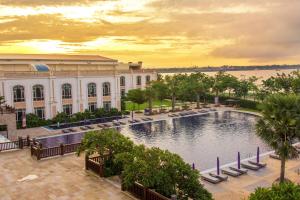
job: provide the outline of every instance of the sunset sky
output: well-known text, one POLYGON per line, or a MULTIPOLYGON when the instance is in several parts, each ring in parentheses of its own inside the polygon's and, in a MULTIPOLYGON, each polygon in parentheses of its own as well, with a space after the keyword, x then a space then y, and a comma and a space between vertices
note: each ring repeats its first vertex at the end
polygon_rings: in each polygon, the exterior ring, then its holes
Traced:
POLYGON ((125 62, 142 60, 147 67, 172 66, 203 66, 273 64, 300 64, 300 0, 294 0, 159 0, 0 0, 0 53, 56 53, 79 54, 97 54, 117 59, 125 62))

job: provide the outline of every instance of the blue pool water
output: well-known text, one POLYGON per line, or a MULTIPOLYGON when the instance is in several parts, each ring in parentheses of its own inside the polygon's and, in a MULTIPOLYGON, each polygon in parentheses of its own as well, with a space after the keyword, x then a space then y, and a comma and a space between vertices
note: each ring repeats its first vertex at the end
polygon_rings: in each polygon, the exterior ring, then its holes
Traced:
MULTIPOLYGON (((255 135, 255 125, 257 117, 250 114, 228 111, 211 113, 203 115, 186 117, 154 122, 133 125, 120 128, 121 133, 130 138, 137 144, 143 144, 149 147, 158 147, 162 149, 167 149, 172 152, 179 154, 185 161, 191 164, 195 163, 197 169, 204 170, 215 167, 216 157, 219 156, 221 164, 226 164, 235 161, 237 156, 237 152, 241 151, 241 158, 246 158, 255 155, 257 146, 259 146, 262 153, 272 150, 255 135)), ((74 143, 79 142, 83 134, 73 134, 41 139, 40 141, 46 146, 53 146, 60 143, 74 143)))

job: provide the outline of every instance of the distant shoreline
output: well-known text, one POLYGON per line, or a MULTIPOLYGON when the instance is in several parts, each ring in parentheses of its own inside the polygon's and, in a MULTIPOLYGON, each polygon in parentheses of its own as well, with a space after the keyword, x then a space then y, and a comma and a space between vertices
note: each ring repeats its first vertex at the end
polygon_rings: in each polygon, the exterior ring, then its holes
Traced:
POLYGON ((233 66, 213 67, 202 67, 176 68, 151 68, 151 69, 156 71, 159 73, 179 73, 198 72, 208 72, 227 71, 244 71, 263 70, 286 70, 291 69, 300 70, 300 65, 273 65, 271 66, 233 66))

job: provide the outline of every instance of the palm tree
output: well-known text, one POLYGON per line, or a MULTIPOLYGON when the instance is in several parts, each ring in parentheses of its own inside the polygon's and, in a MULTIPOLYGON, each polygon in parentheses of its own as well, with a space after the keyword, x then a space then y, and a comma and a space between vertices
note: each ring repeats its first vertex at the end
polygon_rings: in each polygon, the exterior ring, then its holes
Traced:
POLYGON ((176 99, 177 97, 179 92, 179 88, 182 81, 185 77, 185 75, 179 74, 171 76, 166 76, 165 79, 166 84, 168 88, 169 92, 171 96, 172 102, 171 100, 172 110, 174 113, 175 109, 176 99))
POLYGON ((286 160, 290 158, 294 158, 298 156, 296 149, 292 145, 293 141, 300 138, 300 97, 296 95, 292 94, 285 96, 279 94, 268 97, 262 104, 262 116, 256 125, 257 135, 262 138, 265 142, 271 146, 280 157, 281 161, 280 182, 281 183, 285 181, 285 164, 286 160))

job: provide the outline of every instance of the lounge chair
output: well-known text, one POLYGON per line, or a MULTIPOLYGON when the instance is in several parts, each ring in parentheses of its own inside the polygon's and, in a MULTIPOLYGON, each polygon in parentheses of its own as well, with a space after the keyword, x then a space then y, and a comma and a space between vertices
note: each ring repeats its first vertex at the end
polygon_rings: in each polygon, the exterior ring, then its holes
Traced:
POLYGON ((64 129, 63 128, 62 133, 70 133, 70 130, 66 129, 64 129))
POLYGON ((214 173, 209 173, 210 176, 217 178, 223 181, 227 181, 228 180, 228 176, 226 175, 221 174, 217 175, 219 174, 212 172, 214 173))
POLYGON ((104 128, 104 126, 105 125, 101 124, 96 125, 100 128, 104 128))
POLYGON ((264 163, 258 163, 254 161, 249 160, 248 162, 253 165, 256 165, 260 167, 261 168, 267 167, 265 166, 268 164, 264 163))
POLYGON ((104 124, 103 123, 104 127, 108 128, 112 126, 109 124, 104 124))
POLYGON ((241 163, 241 166, 247 169, 253 170, 256 171, 260 169, 262 167, 259 167, 259 166, 248 163, 241 163))
POLYGON ((269 157, 275 159, 280 160, 280 156, 274 153, 273 153, 269 155, 269 157))
POLYGON ((237 172, 241 173, 241 176, 243 174, 247 174, 248 170, 246 169, 234 167, 229 167, 229 169, 230 169, 237 172))
POLYGON ((89 129, 93 129, 95 128, 89 125, 84 126, 89 129))
POLYGON ((142 121, 138 119, 134 119, 134 122, 140 122, 142 121))
POLYGON ((146 118, 150 121, 154 120, 152 119, 154 118, 148 117, 146 118))
POLYGON ((226 169, 221 169, 221 172, 224 174, 226 174, 233 177, 237 177, 241 175, 243 175, 239 172, 235 171, 228 168, 224 168, 226 169))
POLYGON ((77 131, 73 128, 72 128, 67 129, 71 132, 75 132, 77 131))
POLYGON ((84 126, 80 127, 81 130, 88 130, 88 128, 84 126))
POLYGON ((216 184, 221 182, 222 180, 219 179, 211 176, 209 175, 201 175, 201 179, 202 179, 211 183, 216 184))
POLYGON ((118 122, 122 125, 126 125, 126 123, 124 122, 118 122))

